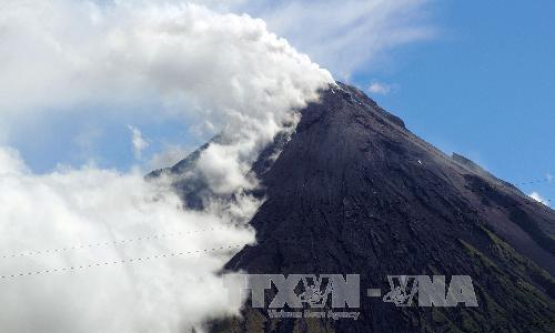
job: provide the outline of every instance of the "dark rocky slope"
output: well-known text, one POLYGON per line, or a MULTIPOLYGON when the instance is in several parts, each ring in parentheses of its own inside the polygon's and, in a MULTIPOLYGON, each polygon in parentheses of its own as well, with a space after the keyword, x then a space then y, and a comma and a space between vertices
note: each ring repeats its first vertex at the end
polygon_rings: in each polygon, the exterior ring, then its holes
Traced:
MULTIPOLYGON (((212 331, 231 332, 411 332, 555 332, 555 213, 547 207, 531 200, 513 186, 496 178, 462 156, 449 157, 411 133, 400 119, 386 112, 359 90, 344 84, 323 92, 321 102, 310 105, 302 113, 302 119, 292 139, 286 143, 282 141, 267 149, 253 168, 262 181, 267 199, 251 222, 257 233, 258 244, 244 249, 228 263, 227 269, 259 273, 336 273, 361 275, 361 290, 379 287, 388 291, 386 276, 397 274, 432 275, 471 275, 479 303, 479 308, 398 308, 379 299, 362 297, 361 318, 357 321, 348 320, 332 321, 312 319, 271 320, 264 311, 245 309, 244 320, 225 320, 212 327, 212 331), (273 164, 266 159, 270 152, 282 146, 283 152, 273 164)), ((179 184, 185 198, 191 195, 184 184, 179 184)))

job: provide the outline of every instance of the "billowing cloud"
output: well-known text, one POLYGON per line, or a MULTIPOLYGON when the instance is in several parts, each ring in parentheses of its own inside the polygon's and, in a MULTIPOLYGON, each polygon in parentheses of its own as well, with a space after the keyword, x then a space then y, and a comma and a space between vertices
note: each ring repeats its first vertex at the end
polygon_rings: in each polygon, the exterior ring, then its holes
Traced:
POLYGON ((263 21, 246 16, 217 14, 201 6, 188 4, 157 6, 125 1, 118 5, 66 0, 46 0, 39 3, 16 0, 2 0, 2 12, 0 16, 0 30, 2 34, 1 53, 0 109, 2 113, 70 108, 76 110, 75 105, 91 101, 131 102, 148 98, 164 98, 169 108, 179 100, 187 98, 189 108, 181 108, 181 112, 202 112, 221 124, 240 116, 233 113, 249 112, 258 119, 266 114, 259 106, 270 106, 272 111, 302 105, 308 95, 324 81, 331 81, 331 76, 309 60, 307 56, 298 53, 284 40, 269 32, 263 21))
POLYGON ((31 174, 14 150, 0 149, 0 286, 0 297, 4 302, 0 312, 0 329, 5 332, 176 332, 198 324, 201 320, 213 315, 237 314, 238 309, 227 303, 226 292, 215 274, 235 251, 253 240, 253 232, 243 226, 257 208, 248 199, 223 209, 216 204, 203 212, 183 210, 178 197, 169 190, 164 182, 145 182, 139 173, 123 174, 113 171, 90 168, 60 171, 47 175, 31 174))
MULTIPOLYGON (((243 224, 250 219, 261 203, 244 193, 258 184, 248 170, 260 151, 280 132, 292 130, 298 118, 295 110, 318 98, 318 90, 333 82, 331 75, 267 29, 264 21, 245 15, 219 14, 199 5, 119 1, 114 3, 61 0, 28 1, 0 0, 0 128, 5 128, 22 119, 47 118, 70 112, 97 112, 99 118, 114 112, 140 112, 136 115, 152 120, 159 116, 184 118, 194 124, 210 124, 210 129, 220 134, 219 139, 201 154, 197 166, 182 177, 203 178, 214 195, 203 198, 205 208, 201 211, 184 210, 177 196, 170 191, 168 183, 174 179, 145 182, 139 172, 123 173, 91 167, 62 170, 42 175, 33 174, 13 149, 0 148, 0 247, 4 257, 0 263, 0 294, 5 306, 0 308, 0 330, 8 332, 180 332, 211 316, 227 313, 237 313, 238 309, 227 304, 216 273, 233 253, 226 246, 240 247, 252 241, 254 234, 243 224), (144 103, 162 108, 134 108, 144 103), (184 237, 157 237, 161 234, 180 234, 184 237), (86 244, 105 244, 89 248, 86 244), (196 233, 187 239, 188 231, 196 233)), ((136 130, 135 147, 139 153, 147 145, 136 130)))
MULTIPOLYGON (((3 42, 0 46, 1 61, 0 74, 0 113, 5 121, 30 113, 87 110, 78 106, 91 103, 134 105, 148 99, 159 100, 166 110, 198 123, 209 123, 223 133, 227 158, 235 159, 235 163, 218 165, 229 169, 221 174, 240 175, 257 154, 283 127, 285 123, 292 124, 296 120, 291 110, 301 108, 308 102, 317 98, 317 91, 333 81, 330 74, 291 47, 285 40, 268 31, 264 22, 245 15, 219 14, 198 5, 184 4, 151 5, 141 2, 123 1, 104 5, 66 0, 46 0, 39 3, 15 0, 3 0, 0 28, 3 34, 3 42)), ((153 109, 143 117, 158 117, 161 109, 153 109)), ((210 159, 209 155, 218 148, 214 147, 206 151, 206 159, 210 159)), ((236 183, 247 184, 247 179, 235 179, 236 183)), ((228 185, 214 185, 221 190, 228 185)))

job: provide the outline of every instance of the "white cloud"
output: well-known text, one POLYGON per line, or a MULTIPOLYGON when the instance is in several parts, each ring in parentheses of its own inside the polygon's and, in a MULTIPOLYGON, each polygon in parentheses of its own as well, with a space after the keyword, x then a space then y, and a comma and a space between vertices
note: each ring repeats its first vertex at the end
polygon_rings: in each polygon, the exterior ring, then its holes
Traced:
POLYGON ((136 127, 129 125, 128 127, 131 132, 132 136, 132 140, 133 152, 136 159, 141 159, 142 153, 144 149, 148 148, 149 144, 143 137, 141 131, 136 127))
POLYGON ((376 82, 374 82, 369 86, 368 91, 373 94, 386 95, 390 93, 392 89, 392 86, 384 83, 376 82))
MULTIPOLYGON (((46 0, 39 3, 4 0, 0 23, 4 38, 0 48, 2 64, 9 64, 0 68, 0 108, 4 121, 27 114, 50 112, 54 110, 81 110, 79 106, 87 103, 120 104, 134 105, 148 98, 161 101, 166 107, 196 123, 209 123, 224 133, 222 146, 228 146, 226 154, 237 162, 219 165, 228 168, 227 174, 242 174, 247 165, 255 159, 258 153, 283 127, 283 123, 295 121, 290 110, 301 108, 308 102, 317 98, 317 90, 334 81, 330 74, 291 47, 287 42, 267 30, 264 22, 245 15, 218 14, 198 5, 156 5, 125 1, 104 5, 66 0, 46 0), (228 170, 239 166, 242 170, 228 170)), ((156 117, 160 111, 155 109, 145 117, 156 117)), ((242 179, 237 185, 251 183, 246 179, 242 179)), ((230 187, 222 183, 221 189, 230 187)))
POLYGON ((541 203, 547 206, 549 206, 549 202, 542 196, 537 192, 535 191, 530 194, 529 193, 529 198, 530 197, 536 201, 541 203))
MULTIPOLYGON (((2 113, 69 107, 75 111, 75 103, 101 100, 130 102, 158 97, 166 98, 166 103, 174 103, 181 97, 188 97, 198 109, 202 109, 205 117, 209 112, 220 124, 228 120, 230 113, 221 109, 246 112, 247 107, 270 105, 269 94, 277 105, 271 109, 302 105, 306 94, 326 81, 331 81, 329 74, 321 70, 306 57, 290 47, 287 42, 267 31, 263 21, 244 16, 216 14, 203 7, 192 5, 135 5, 131 2, 103 6, 92 3, 66 0, 46 0, 39 3, 16 0, 3 0, 3 8, 0 20, 3 42, 0 46, 2 56, 0 100, 2 113), (304 76, 291 76, 297 70, 304 70, 304 76)), ((249 111, 260 119, 262 111, 249 111)))
MULTIPOLYGON (((204 197, 206 208, 203 212, 183 211, 177 197, 164 184, 144 182, 141 174, 126 174, 89 167, 41 175, 31 174, 13 149, 0 148, 0 250, 6 253, 133 237, 214 226, 230 226, 250 220, 261 203, 244 193, 258 183, 247 172, 260 151, 282 130, 291 131, 299 117, 293 111, 318 98, 317 91, 333 82, 331 75, 268 30, 264 22, 245 15, 219 14, 197 5, 156 4, 124 1, 101 5, 90 2, 63 0, 0 0, 0 128, 9 128, 14 121, 65 112, 96 112, 99 118, 121 109, 130 112, 145 103, 154 101, 166 108, 136 114, 153 120, 163 111, 171 112, 164 116, 180 116, 192 123, 207 124, 222 133, 221 140, 211 145, 201 156, 197 167, 184 177, 204 177, 216 196, 204 197), (90 109, 83 105, 103 106, 90 109), (224 200, 232 195, 237 201, 224 200)), ((184 331, 209 316, 225 313, 237 313, 238 309, 227 305, 215 274, 230 257, 229 253, 189 255, 172 261, 159 260, 147 265, 105 267, 72 274, 49 274, 2 281, 10 288, 0 288, 0 297, 6 306, 0 308, 0 330, 10 332, 157 332, 162 333, 184 331)), ((2 275, 130 257, 150 256, 176 250, 196 251, 231 243, 245 244, 253 240, 253 233, 246 228, 236 227, 228 230, 199 234, 189 239, 127 245, 122 248, 39 256, 1 262, 2 275)), ((147 146, 137 129, 135 147, 138 153, 147 146)))
MULTIPOLYGON (((198 6, 183 5, 181 1, 173 1, 176 5, 155 6, 136 0, 123 0, 113 4, 99 4, 67 0, 47 0, 39 2, 12 0, 2 0, 0 27, 3 42, 0 46, 0 112, 15 112, 24 107, 52 107, 58 109, 73 109, 74 104, 93 99, 125 102, 150 100, 185 88, 200 90, 212 84, 216 102, 222 94, 244 94, 241 99, 247 102, 250 93, 243 77, 248 76, 250 80, 271 72, 286 59, 297 62, 294 67, 303 66, 304 61, 274 36, 268 33, 262 21, 234 15, 224 16, 211 13, 198 6), (224 82, 213 82, 213 73, 224 71, 230 78, 224 82), (270 50, 286 57, 262 57, 261 53, 270 50), (212 37, 200 38, 198 34, 207 32, 212 37), (242 49, 242 57, 236 58, 237 50, 242 49), (214 54, 227 55, 215 58, 214 54), (253 71, 248 73, 251 62, 253 71), (186 52, 194 48, 196 52, 186 52)), ((245 12, 264 18, 272 30, 289 39, 304 52, 342 77, 348 77, 353 70, 371 68, 377 56, 394 47, 433 37, 434 33, 426 19, 427 0, 363 0, 288 1, 280 2, 258 1, 210 1, 209 5, 245 12)), ((310 74, 306 73, 303 81, 310 81, 310 74)))
POLYGON ((229 222, 245 223, 255 211, 258 203, 247 198, 224 209, 216 203, 204 212, 184 211, 178 197, 168 190, 163 182, 145 182, 142 175, 137 173, 123 174, 113 171, 90 168, 62 171, 40 176, 29 172, 14 150, 0 149, 0 256, 75 246, 94 243, 95 247, 58 252, 1 258, 0 276, 116 261, 189 251, 201 251, 198 253, 131 264, 102 266, 74 271, 0 279, 0 297, 4 302, 0 309, 0 330, 4 332, 130 332, 178 332, 199 324, 201 320, 215 315, 238 314, 238 308, 228 303, 220 279, 214 275, 233 254, 228 251, 202 252, 206 249, 233 246, 239 247, 253 241, 253 232, 246 227, 234 226, 229 222), (110 245, 112 241, 174 233, 186 233, 178 237, 168 237, 110 245))
POLYGON ((0 174, 4 177, 12 175, 17 175, 29 172, 25 164, 22 160, 18 151, 12 148, 8 148, 0 147, 0 174))

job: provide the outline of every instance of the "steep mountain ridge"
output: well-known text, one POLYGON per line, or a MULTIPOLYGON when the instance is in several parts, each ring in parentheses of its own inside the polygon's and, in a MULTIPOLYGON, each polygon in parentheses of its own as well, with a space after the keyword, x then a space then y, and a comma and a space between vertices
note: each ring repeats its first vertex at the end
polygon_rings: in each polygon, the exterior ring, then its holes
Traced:
MULTIPOLYGON (((258 194, 267 198, 250 223, 257 231, 257 243, 244 249, 229 262, 225 269, 253 273, 361 274, 361 289, 378 287, 388 290, 386 275, 469 275, 473 279, 479 306, 475 308, 398 308, 379 299, 362 298, 360 320, 290 319, 270 319, 266 311, 245 307, 243 320, 227 319, 211 327, 216 332, 555 332, 555 212, 527 197, 515 187, 495 177, 459 155, 448 156, 409 131, 401 119, 385 111, 358 89, 339 83, 322 92, 321 101, 301 110, 302 118, 290 141, 278 140, 264 151, 253 167, 264 187, 258 194), (270 161, 268 157, 281 150, 278 160, 270 161)), ((198 188, 177 184, 186 201, 198 188)))

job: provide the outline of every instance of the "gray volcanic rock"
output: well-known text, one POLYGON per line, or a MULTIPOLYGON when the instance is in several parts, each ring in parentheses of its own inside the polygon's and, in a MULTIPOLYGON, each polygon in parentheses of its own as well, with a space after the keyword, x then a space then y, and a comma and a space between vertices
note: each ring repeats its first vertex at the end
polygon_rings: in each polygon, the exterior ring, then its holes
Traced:
POLYGON ((356 88, 340 84, 323 92, 321 102, 312 104, 302 111, 302 118, 291 141, 279 143, 284 149, 275 163, 270 163, 264 153, 253 167, 261 179, 267 199, 250 223, 257 230, 257 244, 245 248, 228 263, 226 269, 254 273, 361 274, 361 291, 371 288, 389 289, 386 275, 471 275, 479 305, 475 308, 398 308, 379 299, 362 297, 360 320, 287 319, 273 320, 265 312, 245 307, 243 320, 231 319, 211 324, 214 332, 429 332, 555 332, 555 211, 530 199, 513 186, 496 178, 462 156, 447 156, 406 129, 402 120, 387 112, 356 88))

